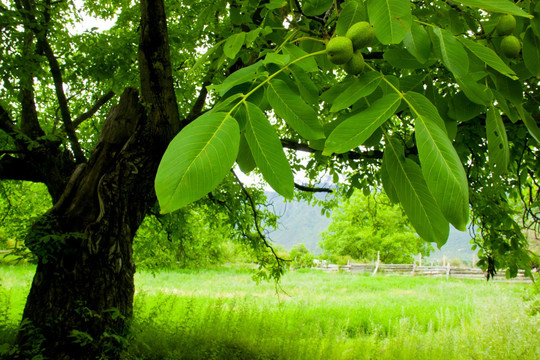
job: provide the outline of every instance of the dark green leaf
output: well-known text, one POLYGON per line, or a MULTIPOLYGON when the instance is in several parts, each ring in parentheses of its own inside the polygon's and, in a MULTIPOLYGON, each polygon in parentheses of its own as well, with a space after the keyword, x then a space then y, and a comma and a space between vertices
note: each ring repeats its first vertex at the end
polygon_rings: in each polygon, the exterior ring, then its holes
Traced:
POLYGON ((406 49, 416 58, 418 62, 423 64, 428 60, 431 53, 431 41, 427 32, 422 25, 421 25, 413 21, 410 32, 408 32, 403 40, 406 49))
POLYGON ((532 17, 517 6, 511 1, 505 0, 460 0, 459 2, 470 7, 483 9, 489 12, 502 13, 506 13, 519 16, 528 17, 532 17))
POLYGON ((302 9, 305 15, 312 16, 320 15, 324 13, 329 9, 332 4, 333 0, 307 0, 303 1, 302 9))
POLYGON ((509 145, 506 132, 502 118, 497 109, 491 106, 487 113, 486 120, 486 129, 488 144, 489 161, 493 170, 495 176, 503 175, 507 170, 510 159, 509 145))
POLYGON ((506 65, 502 59, 491 49, 475 41, 465 38, 459 37, 458 40, 472 53, 481 60, 494 69, 504 75, 512 79, 516 80, 517 78, 514 71, 506 65))
POLYGON ((533 30, 530 26, 525 33, 523 41, 522 55, 526 68, 530 71, 533 76, 540 76, 540 38, 535 35, 533 30))
POLYGON ((402 145, 395 139, 387 138, 387 142, 385 148, 383 161, 388 172, 390 181, 394 188, 397 196, 414 228, 423 239, 428 242, 436 242, 440 247, 446 243, 449 232, 449 225, 438 206, 429 190, 425 180, 422 175, 422 171, 416 163, 409 159, 404 158, 402 145))
POLYGON ((377 39, 384 45, 393 44, 397 44, 401 42, 409 31, 412 23, 412 18, 410 4, 410 0, 388 0, 384 1, 376 0, 367 0, 367 7, 369 18, 374 28, 377 39))
POLYGON ((367 20, 367 16, 365 4, 363 1, 353 0, 345 3, 342 8, 336 27, 336 34, 339 36, 344 36, 349 28, 354 24, 361 21, 367 20))
POLYGON ((436 109, 423 95, 409 91, 405 97, 415 121, 416 142, 422 167, 422 171, 428 187, 436 200, 444 216, 459 230, 464 231, 468 222, 469 205, 468 196, 468 184, 466 175, 460 160, 446 132, 445 126, 436 109))
POLYGON ((467 53, 460 42, 449 32, 446 30, 437 27, 432 30, 438 39, 442 62, 456 77, 464 77, 467 75, 469 68, 469 61, 467 53))
POLYGON ((336 112, 347 108, 355 103, 363 97, 370 95, 378 86, 381 80, 380 73, 372 71, 373 72, 363 73, 359 76, 353 79, 349 86, 340 90, 342 91, 333 102, 331 109, 332 112, 336 112))

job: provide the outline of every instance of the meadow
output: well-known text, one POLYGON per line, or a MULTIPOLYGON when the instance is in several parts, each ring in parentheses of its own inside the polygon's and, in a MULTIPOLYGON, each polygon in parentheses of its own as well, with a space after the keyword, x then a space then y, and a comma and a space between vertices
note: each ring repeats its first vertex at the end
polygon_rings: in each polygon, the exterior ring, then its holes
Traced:
MULTIPOLYGON (((142 272, 136 274, 137 292, 134 305, 134 318, 125 359, 412 359, 540 359, 540 316, 530 311, 535 297, 534 284, 487 283, 483 281, 390 276, 369 276, 345 273, 323 273, 316 270, 303 270, 287 273, 278 288, 274 283, 254 283, 248 269, 225 268, 215 270, 142 272)), ((0 266, 0 349, 5 348, 13 341, 32 277, 32 266, 0 266)))

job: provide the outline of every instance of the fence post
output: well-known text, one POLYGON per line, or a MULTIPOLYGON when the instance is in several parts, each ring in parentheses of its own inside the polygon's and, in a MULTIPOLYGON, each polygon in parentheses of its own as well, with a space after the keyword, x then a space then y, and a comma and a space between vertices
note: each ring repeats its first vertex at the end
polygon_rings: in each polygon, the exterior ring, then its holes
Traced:
POLYGON ((377 255, 377 260, 375 268, 372 275, 373 277, 377 272, 379 267, 380 259, 380 253, 378 250, 377 255))
POLYGON ((422 264, 422 253, 419 253, 419 265, 421 268, 422 264))
POLYGON ((447 280, 450 276, 450 262, 448 262, 447 266, 447 270, 446 274, 447 280))

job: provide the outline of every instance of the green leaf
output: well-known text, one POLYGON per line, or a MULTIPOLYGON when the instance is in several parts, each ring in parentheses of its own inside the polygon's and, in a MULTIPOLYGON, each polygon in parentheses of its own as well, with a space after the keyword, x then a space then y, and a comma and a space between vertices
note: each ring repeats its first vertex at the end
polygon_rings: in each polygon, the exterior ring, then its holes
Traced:
POLYGON ((534 76, 540 76, 540 39, 534 33, 533 29, 530 26, 525 33, 523 40, 522 56, 526 67, 531 73, 534 76))
POLYGON ((281 66, 283 66, 290 62, 290 57, 289 55, 277 54, 273 52, 266 54, 264 61, 263 59, 263 63, 266 65, 271 63, 281 66))
POLYGON ((159 165, 155 181, 155 189, 160 205, 162 213, 169 213, 201 198, 216 187, 223 179, 229 171, 234 163, 238 153, 239 145, 239 127, 237 121, 226 113, 209 113, 201 116, 184 128, 170 143, 159 165))
POLYGON ((421 25, 413 21, 410 31, 406 35, 403 40, 406 50, 410 52, 418 61, 420 63, 424 63, 428 60, 431 53, 431 41, 427 32, 422 25, 421 25))
POLYGON ((488 144, 489 161, 493 170, 495 176, 499 176, 506 173, 510 159, 509 145, 505 128, 502 118, 497 109, 492 107, 487 111, 486 120, 486 129, 488 144))
POLYGON ((383 161, 381 165, 380 175, 382 184, 385 191, 390 201, 394 204, 400 203, 399 202, 399 198, 397 194, 396 190, 390 178, 387 167, 387 161, 383 161))
POLYGON ((443 29, 435 27, 433 31, 439 41, 439 46, 441 54, 441 59, 444 65, 457 77, 464 77, 468 74, 469 62, 468 56, 463 46, 451 33, 443 29))
MULTIPOLYGON (((302 57, 308 55, 308 53, 302 49, 297 46, 292 44, 287 44, 283 49, 283 53, 288 55, 291 57, 291 61, 302 57)), ((307 72, 318 72, 319 70, 317 63, 313 57, 308 57, 294 64, 300 67, 307 72)))
POLYGON ((280 139, 262 111, 258 107, 253 104, 246 102, 247 119, 245 136, 251 150, 252 155, 264 178, 275 191, 287 198, 292 198, 294 190, 294 180, 291 168, 285 155, 280 139))
POLYGON ((320 15, 324 13, 329 9, 332 4, 333 0, 305 0, 304 2, 303 0, 302 10, 305 14, 309 16, 313 16, 320 15))
POLYGON ((469 205, 468 196, 468 185, 467 178, 459 157, 446 133, 443 121, 440 117, 436 109, 427 98, 418 93, 409 92, 404 95, 415 120, 415 132, 420 161, 422 165, 422 171, 428 187, 436 200, 444 216, 459 230, 464 231, 468 222, 469 205))
POLYGON ((455 77, 458 83, 460 88, 469 99, 473 102, 480 105, 489 106, 493 99, 493 94, 489 87, 478 83, 470 77, 464 78, 455 77))
POLYGON ((313 104, 318 103, 319 99, 319 90, 313 81, 305 71, 300 67, 293 63, 289 68, 294 78, 295 82, 302 97, 308 104, 313 104))
POLYGON ((239 149, 237 159, 236 161, 240 169, 243 173, 247 174, 253 170, 256 166, 256 164, 248 144, 246 139, 244 135, 241 135, 240 138, 239 149))
POLYGON ((384 52, 383 57, 388 63, 394 67, 404 69, 419 69, 427 67, 425 63, 420 63, 411 53, 404 49, 400 48, 390 48, 384 52))
POLYGON ((401 42, 409 31, 412 23, 412 18, 410 4, 410 0, 388 0, 384 1, 376 0, 367 0, 367 7, 369 18, 374 28, 377 39, 384 45, 393 44, 397 44, 401 42))
POLYGON ((422 175, 422 171, 416 163, 409 159, 404 158, 402 145, 395 139, 387 138, 384 154, 383 161, 385 167, 388 172, 389 178, 395 190, 396 194, 408 217, 418 234, 427 242, 436 242, 440 247, 446 243, 449 233, 449 225, 429 190, 425 180, 422 175))
POLYGON ((240 33, 237 33, 230 36, 225 42, 223 50, 225 55, 230 58, 233 59, 235 58, 243 45, 245 41, 246 35, 245 31, 240 33))
POLYGON ((529 131, 529 132, 534 139, 535 139, 538 144, 540 144, 540 129, 536 123, 535 119, 533 118, 529 112, 525 110, 521 104, 516 106, 516 107, 521 118, 524 123, 529 131))
POLYGON ((258 72, 259 68, 263 65, 262 60, 256 63, 247 67, 241 69, 233 73, 226 78, 223 83, 218 85, 208 86, 209 89, 213 89, 218 92, 220 96, 222 96, 233 87, 240 84, 247 82, 253 81, 259 77, 268 75, 268 72, 258 72))
POLYGON ((366 9, 364 3, 354 0, 345 3, 342 8, 336 27, 336 34, 339 36, 344 36, 349 28, 354 24, 361 21, 367 20, 366 9))
POLYGON ((479 8, 484 10, 488 12, 506 13, 518 16, 528 17, 532 17, 512 2, 507 0, 460 0, 459 2, 467 6, 475 8, 479 8))
POLYGON ((345 109, 352 105, 362 98, 371 94, 378 86, 381 80, 380 73, 372 71, 373 72, 363 73, 358 77, 356 77, 348 87, 343 89, 340 95, 334 101, 330 111, 335 112, 345 109))
POLYGON ((473 54, 488 65, 500 73, 514 80, 518 79, 514 71, 509 67, 504 62, 497 54, 496 52, 489 48, 479 43, 469 39, 459 37, 458 40, 473 54))
POLYGON ((335 153, 342 153, 350 150, 364 143, 374 132, 378 128, 389 118, 393 115, 400 104, 401 100, 401 96, 395 93, 391 93, 379 99, 366 109, 348 118, 338 125, 330 135, 326 142, 323 154, 328 155, 335 153))
POLYGON ((319 120, 315 111, 311 106, 307 105, 301 97, 290 89, 284 81, 278 79, 274 79, 268 83, 267 94, 267 98, 270 104, 278 116, 282 118, 305 139, 312 140, 320 139, 324 138, 324 133, 322 125, 319 120))

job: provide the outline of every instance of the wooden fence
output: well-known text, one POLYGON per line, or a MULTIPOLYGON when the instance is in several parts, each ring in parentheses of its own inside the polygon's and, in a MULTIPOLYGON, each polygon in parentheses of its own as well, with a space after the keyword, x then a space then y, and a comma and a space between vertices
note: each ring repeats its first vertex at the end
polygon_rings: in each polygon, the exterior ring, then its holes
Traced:
MULTIPOLYGON (((449 264, 445 266, 419 266, 415 264, 383 264, 379 263, 371 264, 356 264, 352 263, 342 266, 331 264, 325 264, 321 263, 315 268, 327 271, 337 271, 341 270, 353 273, 369 273, 373 275, 379 274, 388 275, 400 275, 455 278, 466 279, 481 279, 485 280, 487 274, 479 268, 467 268, 450 266, 449 264)), ((530 278, 525 276, 524 270, 519 270, 517 277, 510 280, 506 279, 504 271, 498 272, 492 280, 497 281, 527 282, 531 282, 530 278)))

